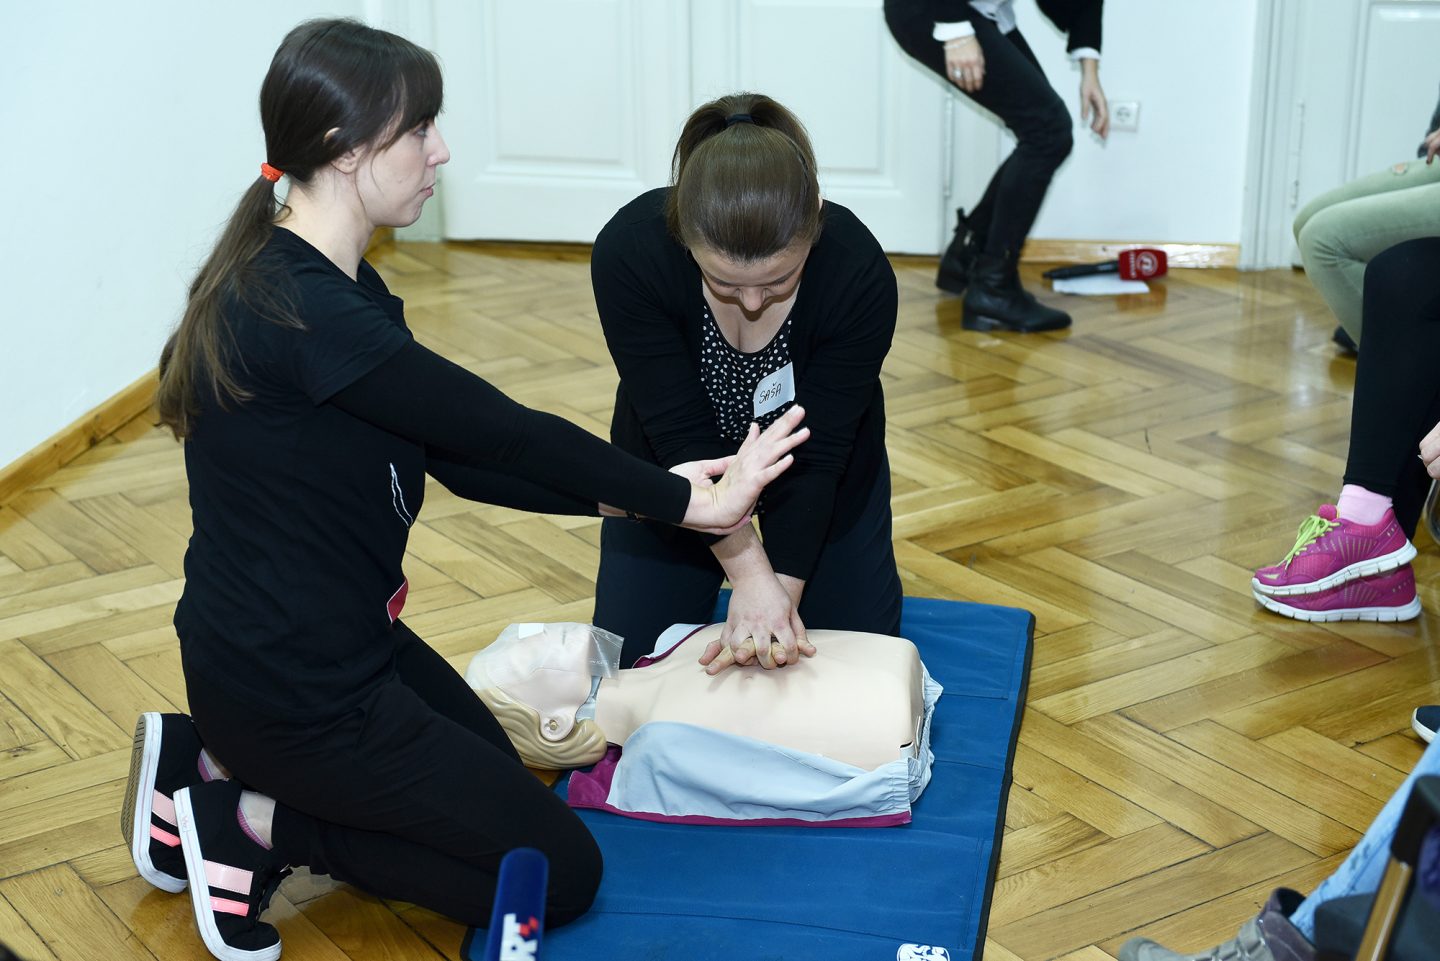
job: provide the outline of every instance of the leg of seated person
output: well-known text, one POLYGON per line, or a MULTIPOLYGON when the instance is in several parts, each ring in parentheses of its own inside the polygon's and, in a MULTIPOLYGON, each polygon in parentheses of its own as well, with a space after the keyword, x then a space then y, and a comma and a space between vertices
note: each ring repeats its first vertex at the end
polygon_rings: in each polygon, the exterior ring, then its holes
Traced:
POLYGON ((1440 774, 1440 750, 1432 743, 1426 750, 1414 769, 1374 819, 1361 840, 1337 870, 1323 881, 1291 916, 1291 922, 1313 943, 1315 910, 1325 902, 1355 894, 1376 892, 1390 855, 1390 846, 1414 782, 1421 777, 1440 774))
POLYGON ((1364 300, 1369 329, 1366 349, 1358 365, 1352 413, 1350 446, 1340 512, 1326 505, 1302 525, 1294 547, 1281 563, 1257 570, 1251 586, 1260 604, 1275 612, 1305 620, 1405 620, 1419 613, 1409 561, 1416 553, 1408 538, 1415 530, 1429 481, 1418 455, 1418 443, 1440 419, 1440 381, 1432 370, 1433 359, 1440 356, 1440 283, 1431 267, 1440 256, 1440 237, 1405 242, 1379 254, 1368 266, 1364 300))
POLYGON ((1436 377, 1435 362, 1440 356, 1440 278, 1434 270, 1440 256, 1440 236, 1402 243, 1378 255, 1366 270, 1365 313, 1370 320, 1365 359, 1358 363, 1345 482, 1395 499, 1397 519, 1408 536, 1414 533, 1427 481, 1417 456, 1419 440, 1440 420, 1440 378, 1436 377))
POLYGON ((1440 164, 1428 165, 1419 160, 1402 165, 1405 172, 1398 174, 1389 169, 1360 178, 1313 200, 1296 220, 1295 234, 1307 275, 1352 339, 1359 343, 1362 328, 1364 277, 1367 263, 1383 251, 1401 242, 1440 235, 1440 164))
POLYGON ((1314 958, 1315 910, 1325 902, 1355 894, 1376 892, 1388 859, 1390 846, 1414 781, 1421 777, 1440 773, 1440 750, 1433 743, 1424 753, 1414 769, 1382 809, 1344 863, 1286 915, 1285 906, 1294 904, 1295 892, 1276 892, 1259 915, 1245 923, 1236 937, 1208 951, 1184 956, 1145 938, 1132 939, 1121 948, 1120 961, 1177 961, 1242 958, 1259 960, 1272 957, 1278 961, 1303 961, 1314 958))
POLYGON ((308 724, 271 718, 189 671, 186 678, 197 728, 207 743, 247 786, 276 800, 271 840, 276 861, 313 868, 377 896, 418 904, 466 924, 488 924, 501 859, 517 846, 541 849, 551 863, 547 924, 557 926, 584 914, 597 891, 603 866, 599 849, 573 810, 521 764, 506 735, 449 664, 399 623, 395 674, 354 711, 308 724))

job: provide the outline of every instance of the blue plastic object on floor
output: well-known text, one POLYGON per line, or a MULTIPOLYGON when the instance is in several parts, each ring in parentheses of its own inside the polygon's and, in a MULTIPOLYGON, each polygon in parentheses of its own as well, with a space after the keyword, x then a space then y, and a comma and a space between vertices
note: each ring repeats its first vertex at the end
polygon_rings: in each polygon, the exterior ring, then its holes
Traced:
MULTIPOLYGON (((638 961, 642 959, 704 961, 825 959, 829 961, 979 961, 987 920, 1015 743, 1024 702, 1034 627, 1033 615, 1023 610, 933 599, 905 598, 901 634, 915 642, 930 672, 945 687, 932 722, 932 744, 936 757, 931 784, 914 807, 911 825, 886 828, 713 827, 653 823, 595 811, 580 812, 605 853, 604 879, 594 908, 583 918, 546 934, 544 961, 638 961)), ((485 942, 482 936, 467 938, 467 947, 485 942)))

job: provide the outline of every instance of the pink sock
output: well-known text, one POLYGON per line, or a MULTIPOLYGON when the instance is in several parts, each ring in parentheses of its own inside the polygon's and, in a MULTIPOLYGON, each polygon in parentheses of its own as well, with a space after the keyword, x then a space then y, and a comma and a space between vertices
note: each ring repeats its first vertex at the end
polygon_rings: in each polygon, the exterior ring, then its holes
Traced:
POLYGON ((237 804, 236 814, 238 824, 244 834, 252 841, 267 851, 272 849, 272 845, 265 842, 255 830, 251 826, 244 814, 241 806, 237 804))
POLYGON ((1359 485, 1347 484, 1342 487, 1336 506, 1337 514, 1343 518, 1365 526, 1372 526, 1380 522, 1386 512, 1392 508, 1392 501, 1390 497, 1375 493, 1359 485))

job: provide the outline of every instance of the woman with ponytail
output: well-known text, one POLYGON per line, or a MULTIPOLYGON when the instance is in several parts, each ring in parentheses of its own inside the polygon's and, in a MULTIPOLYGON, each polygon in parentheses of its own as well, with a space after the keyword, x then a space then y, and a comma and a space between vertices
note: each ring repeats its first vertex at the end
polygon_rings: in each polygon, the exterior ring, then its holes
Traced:
POLYGON ((722 578, 733 586, 726 628, 700 659, 711 673, 755 660, 768 669, 813 654, 806 627, 898 634, 901 592, 891 538, 890 485, 880 373, 896 325, 897 293, 894 273, 874 237, 848 209, 820 198, 816 163, 805 128, 791 112, 769 97, 741 92, 703 105, 688 118, 674 153, 671 187, 649 191, 622 208, 600 232, 593 251, 592 278, 601 324, 620 376, 612 427, 614 443, 662 466, 732 453, 754 421, 764 426, 798 403, 804 406, 811 435, 787 475, 768 489, 756 508, 764 541, 749 524, 725 537, 670 530, 652 522, 608 517, 603 525, 594 622, 626 638, 621 665, 631 666, 670 624, 709 622, 722 578))
POLYGON ((158 404, 161 419, 184 443, 194 530, 185 560, 186 584, 175 618, 191 715, 146 713, 138 724, 121 825, 141 876, 166 891, 189 890, 205 946, 225 961, 266 961, 280 956, 279 934, 259 918, 289 865, 306 865, 378 896, 416 903, 468 924, 487 924, 500 861, 515 846, 538 847, 550 860, 547 923, 563 924, 586 911, 600 882, 600 854, 580 820, 524 767, 499 725, 456 672, 399 619, 409 586, 400 566, 429 473, 459 495, 522 509, 596 515, 602 508, 722 532, 743 522, 762 488, 790 465, 789 449, 804 439, 797 414, 746 440, 733 459, 681 464, 669 472, 623 452, 563 420, 520 406, 483 381, 417 344, 404 323, 403 306, 362 256, 374 228, 414 223, 450 153, 434 122, 441 108, 442 80, 434 56, 399 37, 345 19, 303 23, 284 38, 259 96, 267 160, 196 278, 179 328, 164 348, 158 404), (283 204, 274 191, 282 177, 289 183, 283 204))

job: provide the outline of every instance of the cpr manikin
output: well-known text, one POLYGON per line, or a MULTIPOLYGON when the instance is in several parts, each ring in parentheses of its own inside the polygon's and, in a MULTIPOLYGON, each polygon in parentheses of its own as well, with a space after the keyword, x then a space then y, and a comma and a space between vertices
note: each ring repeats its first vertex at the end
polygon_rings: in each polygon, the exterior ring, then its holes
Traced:
MULTIPOLYGON (((940 688, 927 675, 913 643, 897 637, 842 631, 809 631, 818 655, 780 669, 764 670, 752 663, 709 676, 696 661, 708 643, 718 637, 723 625, 676 626, 657 645, 657 655, 628 670, 615 670, 620 639, 584 624, 514 625, 473 659, 465 677, 502 724, 526 764, 552 769, 581 767, 603 759, 610 744, 623 747, 630 762, 631 744, 644 744, 654 757, 656 741, 695 743, 694 753, 764 752, 769 763, 777 751, 809 775, 828 765, 858 773, 888 769, 913 786, 903 793, 913 799, 929 778, 928 718, 940 688)), ((677 777, 672 753, 663 773, 668 780, 677 777)))

